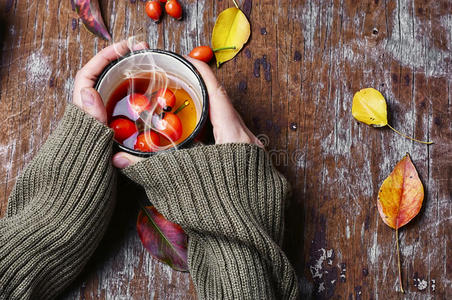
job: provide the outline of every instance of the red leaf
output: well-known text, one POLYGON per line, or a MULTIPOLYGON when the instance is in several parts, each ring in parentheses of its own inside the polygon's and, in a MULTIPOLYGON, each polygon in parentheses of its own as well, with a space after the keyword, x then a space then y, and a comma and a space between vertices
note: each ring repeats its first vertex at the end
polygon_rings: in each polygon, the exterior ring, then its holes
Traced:
POLYGON ((74 0, 74 5, 79 16, 87 29, 94 34, 107 40, 111 40, 111 37, 105 25, 101 15, 98 0, 74 0))
POLYGON ((185 272, 188 271, 187 260, 187 249, 188 237, 180 226, 165 219, 162 214, 159 213, 154 206, 148 206, 144 209, 140 210, 137 220, 137 231, 141 241, 145 248, 149 251, 152 256, 176 270, 185 272))

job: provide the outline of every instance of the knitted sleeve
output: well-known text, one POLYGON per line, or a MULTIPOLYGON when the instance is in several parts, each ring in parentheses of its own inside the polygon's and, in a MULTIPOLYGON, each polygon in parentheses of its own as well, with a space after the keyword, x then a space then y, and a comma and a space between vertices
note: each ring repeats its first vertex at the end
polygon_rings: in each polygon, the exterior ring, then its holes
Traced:
POLYGON ((283 210, 289 187, 285 178, 273 168, 267 153, 257 146, 246 144, 225 144, 200 147, 159 154, 122 171, 131 179, 144 187, 150 200, 163 215, 170 220, 181 225, 189 236, 188 265, 200 299, 296 299, 298 291, 296 275, 287 258, 280 247, 283 235, 283 210))
POLYGON ((116 177, 111 161, 112 147, 112 131, 71 104, 68 104, 65 114, 57 128, 33 160, 19 177, 12 193, 9 198, 6 216, 0 220, 0 299, 54 299, 77 275, 81 271, 96 247, 106 228, 114 206, 113 195, 116 177))

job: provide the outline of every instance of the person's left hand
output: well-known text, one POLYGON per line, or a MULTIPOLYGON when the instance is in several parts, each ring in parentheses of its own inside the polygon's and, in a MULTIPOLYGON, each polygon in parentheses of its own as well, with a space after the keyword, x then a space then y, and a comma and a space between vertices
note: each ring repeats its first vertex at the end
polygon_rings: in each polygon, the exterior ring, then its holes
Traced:
POLYGON ((73 95, 73 103, 87 113, 95 118, 102 123, 106 124, 107 120, 106 108, 98 92, 94 88, 98 77, 108 64, 131 51, 135 51, 144 49, 148 47, 147 43, 143 42, 132 45, 131 44, 130 40, 124 40, 118 43, 116 43, 105 48, 92 58, 82 69, 77 72, 74 84, 73 95))

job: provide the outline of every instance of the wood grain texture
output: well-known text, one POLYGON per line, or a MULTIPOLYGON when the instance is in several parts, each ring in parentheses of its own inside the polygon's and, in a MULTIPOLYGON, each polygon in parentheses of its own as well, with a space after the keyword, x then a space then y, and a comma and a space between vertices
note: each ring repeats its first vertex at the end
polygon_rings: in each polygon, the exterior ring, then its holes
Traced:
MULTIPOLYGON (((262 138, 279 168, 287 175, 293 186, 293 196, 287 204, 285 248, 297 271, 303 298, 328 299, 452 299, 452 2, 446 0, 434 1, 347 0, 311 1, 239 0, 252 24, 252 39, 237 58, 221 67, 216 73, 251 129, 262 138), (426 195, 421 213, 400 232, 405 295, 395 292, 398 287, 394 232, 384 224, 378 215, 376 205, 378 187, 406 152, 410 153, 425 187, 426 195), (357 122, 350 116, 353 93, 364 87, 378 88, 388 100, 390 124, 416 138, 436 142, 431 146, 417 144, 401 137, 386 128, 376 129, 357 122)), ((4 215, 8 197, 19 173, 33 157, 58 122, 70 97, 75 74, 91 57, 107 44, 86 31, 72 9, 70 1, 0 0, 0 109, 3 121, 0 126, 0 215, 4 215)), ((137 208, 135 198, 146 196, 123 178, 119 185, 118 207, 107 235, 83 274, 66 292, 62 299, 194 299, 196 295, 188 274, 175 272, 152 259, 142 247, 135 231, 137 208)), ((164 16, 161 24, 155 25, 145 15, 143 1, 102 1, 101 6, 106 23, 115 41, 134 35, 146 40, 152 46, 186 54, 197 45, 209 44, 214 21, 219 12, 232 5, 232 1, 182 0, 185 16, 180 23, 164 16)))

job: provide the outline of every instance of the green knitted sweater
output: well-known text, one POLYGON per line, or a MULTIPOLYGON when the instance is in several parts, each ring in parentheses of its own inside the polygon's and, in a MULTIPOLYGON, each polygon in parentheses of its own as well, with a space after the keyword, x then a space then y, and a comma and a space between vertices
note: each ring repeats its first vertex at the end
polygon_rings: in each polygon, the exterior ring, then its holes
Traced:
MULTIPOLYGON (((189 235, 188 264, 199 299, 295 299, 298 291, 295 272, 280 247, 283 235, 283 210, 289 187, 285 178, 274 169, 265 151, 256 146, 247 144, 225 144, 205 146, 159 154, 122 171, 125 175, 144 187, 150 200, 166 218, 181 225, 189 235)), ((9 199, 6 216, 0 220, 0 299, 53 299, 80 273, 105 232, 115 204, 116 172, 111 163, 112 151, 112 131, 74 106, 69 104, 58 127, 19 178, 9 199)))

